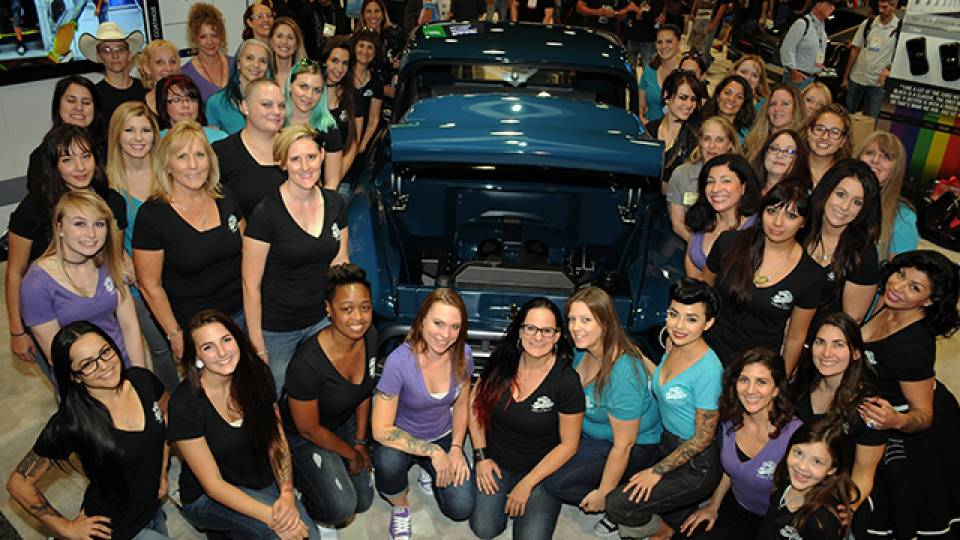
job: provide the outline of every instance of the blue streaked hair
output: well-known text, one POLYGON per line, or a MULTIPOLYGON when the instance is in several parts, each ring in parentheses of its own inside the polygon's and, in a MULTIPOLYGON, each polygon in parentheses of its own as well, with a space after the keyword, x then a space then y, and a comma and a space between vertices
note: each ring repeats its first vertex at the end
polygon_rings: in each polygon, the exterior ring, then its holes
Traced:
POLYGON ((319 63, 307 59, 303 59, 293 65, 284 89, 286 108, 286 125, 290 124, 294 108, 291 89, 294 81, 298 75, 302 73, 320 75, 322 82, 322 92, 319 100, 311 112, 309 119, 309 126, 319 132, 326 133, 332 128, 336 126, 336 122, 329 110, 327 96, 327 88, 325 74, 322 67, 319 63))

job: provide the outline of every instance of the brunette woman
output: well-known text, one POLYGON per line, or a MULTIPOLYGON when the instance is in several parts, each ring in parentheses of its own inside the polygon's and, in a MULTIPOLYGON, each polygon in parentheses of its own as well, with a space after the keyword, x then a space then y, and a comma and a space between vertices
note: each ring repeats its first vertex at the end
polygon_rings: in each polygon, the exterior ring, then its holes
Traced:
POLYGON ((720 399, 720 459, 723 470, 723 476, 709 501, 690 516, 681 527, 680 532, 696 538, 746 538, 753 534, 767 512, 775 468, 785 455, 789 439, 802 423, 793 414, 793 407, 787 388, 787 378, 782 358, 767 348, 755 348, 746 351, 724 371, 723 393, 720 399))
POLYGON ((119 231, 127 228, 126 213, 123 197, 109 188, 88 130, 68 123, 49 130, 41 145, 40 175, 41 183, 28 193, 10 216, 8 254, 5 278, 5 293, 11 350, 16 357, 26 362, 36 361, 45 375, 52 380, 53 376, 34 343, 34 337, 29 335, 21 318, 21 283, 30 263, 41 256, 51 244, 54 232, 52 228, 54 209, 64 193, 75 190, 92 191, 106 201, 119 231))
POLYGON ((243 40, 256 39, 269 45, 270 41, 270 31, 273 25, 275 13, 269 0, 265 0, 248 5, 243 14, 244 27, 242 33, 243 40))
POLYGON ((398 70, 400 56, 405 43, 405 38, 403 30, 399 25, 392 23, 387 6, 383 0, 364 0, 361 6, 361 24, 359 30, 368 30, 374 32, 380 38, 382 46, 379 56, 375 59, 372 68, 385 83, 384 90, 385 97, 393 99, 395 93, 396 75, 398 70))
POLYGON ((838 162, 851 156, 851 144, 849 138, 852 128, 851 120, 845 109, 840 104, 832 104, 820 109, 809 117, 802 132, 806 135, 809 151, 809 167, 813 186, 817 185, 828 169, 838 162))
POLYGON ((808 160, 808 149, 805 140, 795 131, 788 129, 773 131, 752 160, 752 166, 756 175, 761 194, 764 195, 783 179, 789 177, 798 178, 809 184, 809 190, 812 191, 812 185, 809 181, 808 160))
POLYGON ((372 64, 381 53, 382 44, 379 38, 375 33, 368 31, 361 31, 351 36, 351 43, 354 49, 355 62, 351 73, 354 79, 355 94, 354 98, 356 134, 358 141, 357 153, 363 153, 374 136, 377 132, 380 121, 382 104, 384 97, 384 82, 372 68, 372 64))
POLYGON ((207 100, 205 106, 205 114, 210 125, 218 128, 231 135, 243 129, 245 125, 245 118, 241 108, 241 103, 246 95, 246 88, 253 81, 260 78, 273 79, 272 51, 265 42, 254 39, 246 39, 237 49, 234 68, 226 85, 207 100))
POLYGON ((474 486, 463 449, 467 428, 469 382, 473 369, 472 353, 467 343, 467 312, 462 300, 452 289, 439 288, 432 291, 422 303, 405 341, 387 357, 376 391, 371 422, 373 436, 378 444, 374 450, 377 489, 392 506, 389 533, 392 539, 411 538, 411 512, 408 497, 407 471, 415 463, 419 465, 421 487, 432 492, 442 513, 455 521, 467 520, 474 507, 474 486))
POLYGON ((729 72, 730 75, 738 75, 744 78, 750 85, 752 91, 755 109, 758 113, 766 101, 770 96, 770 89, 764 62, 758 55, 749 54, 741 57, 733 64, 729 72))
POLYGON ((320 173, 324 155, 315 132, 305 125, 298 124, 283 130, 274 143, 273 154, 287 178, 274 192, 267 195, 250 216, 243 243, 243 295, 245 318, 251 339, 260 357, 270 365, 279 395, 289 363, 300 342, 316 333, 329 323, 324 292, 324 277, 331 266, 348 262, 348 232, 345 201, 337 193, 319 187, 320 173))
POLYGON ((323 164, 322 182, 324 187, 331 189, 339 185, 343 146, 343 139, 336 122, 327 104, 327 87, 322 65, 311 60, 302 60, 292 68, 289 84, 285 90, 286 113, 285 125, 305 124, 323 135, 325 156, 323 164))
POLYGON ((718 115, 722 116, 734 126, 740 143, 742 143, 755 122, 756 111, 753 105, 753 92, 748 82, 742 77, 738 75, 729 75, 721 81, 714 91, 713 96, 705 106, 703 114, 707 117, 718 115))
POLYGON ((141 81, 147 90, 144 100, 149 108, 155 115, 158 111, 158 104, 156 96, 156 83, 162 78, 180 73, 180 62, 176 46, 168 40, 158 39, 149 42, 138 56, 137 66, 141 81))
POLYGON ((284 180, 284 174, 273 157, 273 147, 283 123, 285 105, 281 89, 271 78, 262 78, 251 81, 245 88, 240 106, 245 121, 243 128, 212 146, 220 164, 221 182, 234 194, 244 216, 250 216, 258 204, 269 194, 274 192, 284 180))
POLYGON ((182 121, 194 121, 201 125, 207 139, 211 144, 227 137, 226 133, 219 129, 206 126, 207 122, 204 111, 204 105, 201 99, 200 90, 189 76, 180 74, 165 77, 156 84, 156 92, 159 102, 157 121, 161 130, 160 137, 165 136, 167 130, 175 124, 182 121))
POLYGON ((150 309, 170 343, 175 358, 182 358, 184 339, 182 328, 194 314, 210 306, 231 314, 242 322, 240 275, 242 229, 245 225, 239 208, 229 191, 220 189, 218 162, 198 123, 186 121, 175 125, 161 142, 154 162, 155 190, 141 208, 137 216, 133 240, 133 256, 139 287, 150 309))
POLYGON ((521 307, 487 364, 473 392, 470 410, 470 428, 476 470, 477 502, 470 519, 471 531, 480 538, 490 539, 505 531, 509 518, 513 518, 512 535, 517 540, 552 539, 562 502, 545 487, 545 480, 573 457, 578 449, 584 410, 584 394, 576 372, 570 367, 571 349, 560 311, 550 300, 541 297, 530 300, 521 307))
POLYGON ((186 326, 187 337, 181 363, 186 377, 171 397, 168 437, 184 460, 179 481, 182 514, 196 529, 228 534, 237 537, 319 540, 319 532, 294 494, 290 452, 276 405, 273 382, 268 367, 256 356, 248 339, 230 317, 215 310, 203 310, 194 315, 186 326))
POLYGON ((813 192, 810 202, 810 210, 804 241, 804 249, 823 269, 824 285, 815 321, 837 311, 845 312, 857 321, 863 320, 874 300, 879 276, 879 269, 876 246, 879 234, 880 213, 880 188, 875 176, 868 166, 860 160, 848 159, 839 162, 828 170, 813 192))
POLYGON ((325 293, 327 310, 330 315, 331 325, 311 336, 299 347, 288 368, 281 408, 288 432, 294 467, 294 482, 303 495, 304 504, 313 519, 322 524, 341 524, 349 522, 353 515, 367 511, 373 502, 372 461, 368 448, 370 402, 374 382, 367 363, 376 355, 377 338, 372 326, 373 313, 370 286, 363 269, 351 264, 332 266, 326 276, 325 293))
POLYGON ((678 27, 670 24, 663 24, 656 30, 656 49, 657 55, 649 65, 644 67, 640 80, 639 102, 641 118, 646 122, 651 122, 664 117, 662 86, 669 75, 679 68, 681 47, 680 43, 681 31, 678 27))
POLYGON ((348 75, 355 61, 354 49, 346 37, 333 37, 325 43, 321 60, 325 69, 325 75, 327 106, 336 123, 344 148, 340 166, 340 178, 334 183, 325 179, 325 186, 332 189, 337 189, 340 181, 352 165, 357 153, 359 143, 355 120, 355 95, 354 78, 348 75))
POLYGON ((668 210, 674 232, 686 241, 690 240, 691 232, 686 226, 684 219, 687 212, 698 198, 698 179, 704 163, 722 154, 730 153, 740 154, 740 147, 736 133, 729 121, 720 116, 711 116, 704 121, 700 130, 699 145, 693 150, 688 161, 674 169, 666 189, 666 199, 668 203, 668 210))
MULTIPOLYGON (((578 290, 567 299, 568 329, 577 349, 572 365, 580 378, 586 405, 580 443, 576 454, 545 482, 546 488, 563 502, 576 505, 584 512, 603 512, 607 495, 626 478, 651 465, 656 458, 662 428, 656 403, 649 389, 649 374, 642 360, 644 356, 626 334, 621 326, 610 295, 598 287, 590 286, 578 290)), ((604 517, 594 527, 597 534, 608 535, 616 534, 616 526, 604 517)))
POLYGON ((293 19, 284 16, 275 19, 270 30, 269 37, 270 46, 273 52, 273 59, 275 72, 274 77, 277 83, 282 89, 286 86, 292 67, 302 59, 307 57, 302 34, 298 25, 293 19))
POLYGON ((797 237, 809 214, 809 203, 803 182, 789 179, 780 182, 763 197, 759 218, 752 227, 743 231, 731 231, 721 234, 711 250, 703 276, 705 281, 715 285, 723 304, 722 313, 706 338, 724 363, 729 364, 744 350, 760 346, 782 352, 788 374, 792 372, 797 363, 813 316, 818 305, 823 284, 823 271, 803 248, 797 237))
POLYGON ((226 86, 230 74, 234 68, 234 58, 226 54, 226 38, 227 34, 222 13, 212 4, 199 2, 192 5, 188 13, 187 26, 187 38, 189 45, 197 50, 197 55, 183 66, 181 72, 192 79, 200 91, 201 102, 206 103, 213 94, 226 86))
POLYGON ((742 230, 749 227, 753 224, 760 199, 752 169, 744 158, 736 154, 723 154, 708 161, 701 170, 698 183, 698 198, 685 215, 685 227, 692 232, 684 263, 687 277, 698 278, 703 271, 712 247, 722 232, 742 230))
POLYGON ((6 487, 13 498, 28 512, 59 538, 100 538, 158 540, 168 538, 162 503, 167 491, 167 461, 169 450, 165 440, 168 396, 160 380, 147 370, 139 367, 123 368, 119 349, 108 334, 88 321, 75 321, 61 328, 52 339, 51 354, 60 396, 57 412, 51 417, 31 449, 10 476, 6 487), (51 506, 38 485, 54 463, 61 467, 67 464, 73 454, 77 455, 89 483, 85 489, 81 513, 74 519, 66 518, 51 506))
POLYGON ((910 203, 900 195, 906 173, 906 150, 898 136, 884 131, 876 131, 865 138, 858 147, 854 155, 869 165, 877 177, 881 188, 880 194, 882 218, 879 241, 877 245, 880 261, 886 261, 900 253, 915 249, 919 241, 916 213, 910 203))
POLYGON ((750 161, 754 160, 759 153, 762 146, 772 132, 787 129, 802 133, 804 121, 804 115, 799 92, 795 87, 788 85, 778 85, 773 91, 770 98, 760 109, 753 128, 747 135, 744 141, 745 155, 750 161))
POLYGON ((666 330, 670 344, 659 365, 652 372, 652 391, 657 399, 664 430, 660 439, 659 460, 656 464, 632 476, 629 481, 608 494, 606 503, 608 519, 618 525, 621 538, 670 538, 696 508, 697 504, 714 491, 721 477, 719 457, 714 437, 718 421, 718 400, 721 394, 722 364, 703 338, 703 333, 714 324, 719 302, 716 293, 703 281, 684 278, 670 287, 670 305, 667 311, 666 330))
POLYGON ((841 520, 841 511, 848 517, 851 512, 850 503, 851 493, 856 493, 856 488, 849 477, 845 463, 844 442, 846 435, 840 426, 825 420, 810 424, 804 424, 792 435, 786 458, 778 464, 774 477, 775 489, 771 497, 768 512, 760 526, 756 539, 761 540, 781 540, 785 538, 797 538, 827 540, 840 540, 847 537, 850 529, 849 519, 841 520))
POLYGON ((698 145, 697 134, 701 120, 700 105, 706 97, 705 87, 691 73, 676 71, 668 76, 663 83, 662 105, 663 115, 658 119, 649 122, 645 127, 651 136, 665 142, 663 183, 665 188, 673 170, 685 162, 698 145))
POLYGON ((957 401, 945 386, 935 380, 936 337, 950 337, 960 326, 957 304, 960 282, 957 266, 943 255, 935 251, 917 250, 896 255, 883 269, 880 308, 862 327, 867 359, 874 367, 879 381, 879 397, 864 400, 859 411, 869 428, 889 431, 889 438, 878 476, 876 506, 871 526, 892 528, 896 537, 905 538, 916 535, 949 538, 954 534, 951 526, 960 516, 960 505, 952 495, 960 478, 960 470, 952 452, 960 443, 955 427, 960 420, 957 401))

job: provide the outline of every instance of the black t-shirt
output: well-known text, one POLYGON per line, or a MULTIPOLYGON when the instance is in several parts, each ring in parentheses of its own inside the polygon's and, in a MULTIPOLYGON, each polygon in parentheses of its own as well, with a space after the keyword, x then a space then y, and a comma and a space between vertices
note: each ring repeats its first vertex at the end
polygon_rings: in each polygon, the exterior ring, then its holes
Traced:
POLYGON ((523 21, 537 23, 542 23, 547 9, 557 9, 556 0, 517 0, 518 21, 523 21), (531 2, 534 4, 533 7, 529 7, 531 2))
POLYGON ((559 414, 575 414, 585 412, 584 394, 577 373, 567 364, 557 361, 538 388, 523 402, 514 402, 510 397, 510 390, 506 391, 500 400, 493 405, 486 431, 487 452, 497 465, 515 474, 524 474, 533 469, 540 460, 560 443, 559 414))
POLYGON ((281 403, 281 412, 287 429, 296 431, 287 399, 292 398, 302 401, 317 401, 320 425, 333 432, 343 425, 354 413, 358 405, 371 396, 375 383, 367 367, 375 361, 377 334, 372 327, 364 336, 365 357, 369 360, 363 371, 363 378, 359 384, 354 384, 342 376, 333 365, 324 350, 320 347, 316 333, 300 344, 287 369, 284 387, 285 396, 281 403))
MULTIPOLYGON (((857 445, 866 446, 878 446, 886 444, 889 434, 885 431, 868 428, 860 415, 855 411, 849 418, 849 422, 844 430, 847 434, 847 447, 848 457, 846 461, 850 468, 851 473, 857 445)), ((809 392, 799 400, 795 414, 804 424, 810 424, 825 417, 827 414, 814 414, 813 409, 809 392)))
POLYGON ((132 77, 132 83, 127 89, 118 89, 112 86, 104 79, 94 85, 99 99, 99 104, 103 114, 104 121, 108 126, 114 111, 122 104, 129 101, 144 101, 146 92, 139 79, 132 77))
MULTIPOLYGON (((31 261, 37 259, 48 247, 52 238, 51 222, 52 214, 40 211, 40 192, 29 192, 10 216, 9 231, 32 241, 29 257, 31 261)), ((107 192, 106 202, 113 213, 117 227, 121 231, 127 227, 126 208, 126 203, 122 195, 109 188, 107 192)))
MULTIPOLYGON (((649 3, 651 9, 639 15, 634 12, 628 13, 625 19, 625 35, 630 41, 651 43, 656 41, 656 20, 661 12, 664 10, 664 0, 651 0, 649 3)), ((642 5, 642 0, 629 0, 638 5, 642 5)))
POLYGON ((935 377, 936 337, 924 321, 920 320, 881 340, 865 343, 867 361, 872 365, 877 374, 880 396, 895 406, 907 405, 908 403, 900 387, 900 382, 911 382, 927 380, 935 377))
POLYGON ((339 194, 331 190, 321 189, 323 200, 323 225, 319 236, 315 237, 305 231, 296 223, 284 204, 278 189, 263 199, 250 216, 245 233, 248 237, 270 244, 261 284, 262 328, 272 331, 298 330, 312 325, 325 316, 324 294, 326 277, 330 264, 340 250, 340 239, 347 226, 345 202, 339 194))
POLYGON ((706 338, 709 344, 717 353, 726 368, 740 353, 750 348, 763 346, 780 352, 784 337, 784 330, 794 307, 812 309, 818 306, 822 289, 823 272, 821 267, 804 251, 798 263, 789 274, 777 283, 761 288, 751 283, 751 296, 748 306, 736 307, 727 276, 722 273, 723 258, 743 231, 729 231, 720 234, 707 258, 707 267, 717 275, 716 289, 721 301, 721 308, 715 323, 708 332, 706 338))
POLYGON ((737 0, 734 4, 733 8, 734 12, 734 16, 733 23, 735 27, 747 21, 759 22, 764 0, 737 0))
POLYGON ((366 118, 368 114, 372 99, 384 100, 384 83, 379 74, 371 71, 371 76, 366 85, 360 88, 355 89, 355 118, 366 118))
POLYGON ((322 132, 321 134, 323 141, 323 147, 326 153, 339 152, 343 151, 344 147, 343 135, 341 133, 338 127, 335 125, 329 128, 326 132, 322 132))
POLYGON ((349 21, 339 0, 333 0, 324 5, 318 0, 311 3, 306 3, 298 12, 297 20, 304 37, 304 46, 309 58, 319 60, 326 38, 323 33, 325 24, 332 24, 335 28, 335 35, 345 35, 349 33, 349 21))
MULTIPOLYGON (((163 450, 166 433, 162 412, 158 404, 165 392, 162 382, 151 372, 143 368, 131 367, 124 372, 135 390, 142 405, 144 417, 144 429, 140 431, 128 431, 113 429, 116 444, 122 453, 121 462, 117 473, 121 475, 127 489, 126 493, 104 492, 105 487, 92 482, 86 487, 82 507, 87 516, 105 516, 111 518, 112 539, 125 540, 135 537, 152 519, 163 502, 158 497, 163 461, 163 450)), ((74 442, 67 440, 48 440, 52 426, 49 422, 32 450, 36 455, 55 460, 67 460, 75 449, 74 442)))
MULTIPOLYGON (((348 112, 342 103, 336 108, 329 110, 336 123, 336 127, 341 139, 341 143, 343 147, 346 147, 346 141, 349 135, 349 124, 352 120, 350 117, 348 112)), ((327 150, 331 152, 335 150, 327 150)))
POLYGON ((242 241, 240 231, 241 212, 230 192, 224 188, 223 197, 216 200, 220 221, 218 226, 203 232, 198 231, 181 217, 168 202, 156 199, 145 202, 138 211, 133 238, 133 248, 150 251, 164 250, 162 283, 177 321, 184 327, 193 314, 208 308, 215 308, 228 315, 236 314, 242 307, 241 280, 241 253, 242 241))
POLYGON ((274 192, 284 180, 285 175, 279 166, 273 165, 262 166, 251 155, 241 139, 241 131, 211 145, 219 161, 221 183, 232 191, 241 210, 243 216, 249 216, 260 201, 267 195, 274 192))
MULTIPOLYGON (((615 30, 618 21, 616 17, 604 17, 580 15, 583 25, 588 27, 612 31, 615 30)), ((626 0, 583 0, 586 6, 592 9, 599 9, 604 7, 608 7, 618 11, 626 5, 626 0)), ((518 0, 518 2, 525 4, 527 0, 518 0)), ((539 5, 539 3, 547 0, 537 0, 539 5)), ((542 22, 542 14, 541 19, 534 22, 542 22)))
MULTIPOLYGON (((178 386, 169 402, 169 419, 168 438, 171 442, 204 438, 215 460, 222 478, 229 484, 259 490, 269 486, 275 481, 269 463, 256 458, 244 426, 231 426, 219 414, 202 389, 196 389, 189 380, 184 380, 178 386)), ((202 486, 188 464, 184 462, 179 483, 182 503, 187 504, 193 502, 204 493, 202 486)))
POLYGON ((840 533, 841 526, 839 520, 826 507, 822 507, 807 518, 802 529, 798 529, 793 525, 795 514, 785 507, 781 507, 781 497, 786 489, 777 489, 772 494, 767 514, 760 525, 757 540, 840 540, 844 537, 840 533))
POLYGON ((832 266, 821 267, 824 276, 822 294, 817 312, 810 326, 809 333, 811 338, 822 320, 829 314, 843 311, 843 288, 847 282, 865 286, 876 285, 880 278, 878 255, 876 250, 872 245, 860 254, 860 260, 848 273, 845 280, 838 283, 832 266))

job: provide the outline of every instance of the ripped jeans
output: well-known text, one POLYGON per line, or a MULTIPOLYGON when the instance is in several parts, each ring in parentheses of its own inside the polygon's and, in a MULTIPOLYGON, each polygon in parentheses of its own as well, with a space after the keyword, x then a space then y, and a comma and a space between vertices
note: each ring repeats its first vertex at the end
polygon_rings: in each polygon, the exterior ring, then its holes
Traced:
MULTIPOLYGON (((302 493, 302 501, 309 514, 314 520, 327 525, 338 525, 344 523, 354 514, 365 512, 372 505, 374 494, 371 472, 363 470, 355 476, 349 476, 347 463, 340 455, 330 450, 324 449, 301 437, 293 430, 288 430, 287 435, 292 457, 295 487, 302 493)), ((355 415, 333 432, 349 443, 355 436, 355 415)))

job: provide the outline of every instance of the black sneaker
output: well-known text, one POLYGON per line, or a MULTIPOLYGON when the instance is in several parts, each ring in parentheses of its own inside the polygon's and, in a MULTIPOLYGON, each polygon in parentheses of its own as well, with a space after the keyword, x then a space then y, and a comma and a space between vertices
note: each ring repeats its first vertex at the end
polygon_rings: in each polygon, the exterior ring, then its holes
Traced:
POLYGON ((619 531, 619 527, 614 523, 605 515, 594 525, 593 530, 595 535, 602 538, 612 537, 618 535, 619 531))

